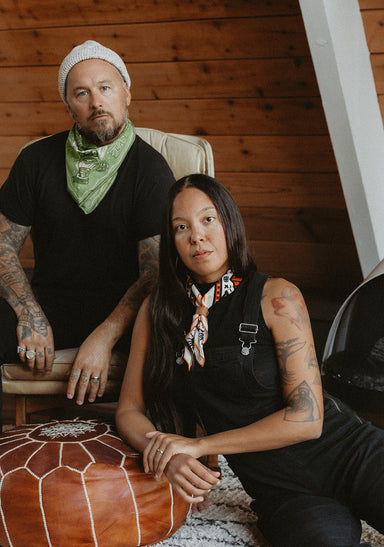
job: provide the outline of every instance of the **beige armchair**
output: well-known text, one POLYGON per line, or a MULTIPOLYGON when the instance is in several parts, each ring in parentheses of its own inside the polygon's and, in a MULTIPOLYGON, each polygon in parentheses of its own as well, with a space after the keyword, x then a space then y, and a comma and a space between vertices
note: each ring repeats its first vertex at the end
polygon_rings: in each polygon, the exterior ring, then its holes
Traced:
MULTIPOLYGON (((4 394, 12 394, 15 398, 15 424, 20 425, 28 422, 30 414, 38 411, 75 404, 65 397, 68 375, 78 348, 57 350, 52 372, 48 375, 39 375, 37 380, 35 373, 30 371, 25 365, 18 363, 7 363, 2 365, 1 370, 2 388, 4 394)), ((137 128, 137 134, 150 144, 164 156, 171 168, 176 179, 186 175, 199 172, 214 176, 214 166, 212 150, 210 145, 205 139, 194 136, 166 133, 158 130, 143 128, 137 128)), ((127 359, 126 355, 114 351, 112 358, 105 394, 102 399, 103 402, 117 401, 127 359)))

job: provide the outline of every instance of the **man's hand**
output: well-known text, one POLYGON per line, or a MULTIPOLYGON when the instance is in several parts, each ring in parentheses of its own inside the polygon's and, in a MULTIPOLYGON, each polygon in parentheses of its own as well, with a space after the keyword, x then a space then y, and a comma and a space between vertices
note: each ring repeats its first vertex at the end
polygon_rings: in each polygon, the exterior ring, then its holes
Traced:
POLYGON ((100 325, 86 339, 80 347, 73 364, 68 383, 67 396, 70 400, 73 398, 77 389, 76 403, 81 405, 84 401, 89 386, 89 391, 88 402, 94 402, 97 397, 101 397, 104 393, 107 381, 112 351, 103 334, 103 329, 100 325))
POLYGON ((52 330, 48 321, 41 309, 35 309, 31 308, 25 308, 19 317, 17 329, 18 351, 19 357, 22 362, 26 363, 31 370, 35 369, 40 372, 51 372, 54 358, 54 342, 52 330))

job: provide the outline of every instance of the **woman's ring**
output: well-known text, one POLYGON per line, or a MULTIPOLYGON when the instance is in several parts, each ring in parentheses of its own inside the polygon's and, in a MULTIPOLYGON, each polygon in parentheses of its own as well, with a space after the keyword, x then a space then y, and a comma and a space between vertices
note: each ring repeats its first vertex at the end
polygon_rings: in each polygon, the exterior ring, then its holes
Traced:
POLYGON ((99 383, 100 381, 100 377, 94 376, 95 377, 91 377, 91 382, 95 384, 99 383))
POLYGON ((36 356, 36 352, 33 350, 30 350, 26 351, 26 358, 30 360, 35 358, 36 356))
POLYGON ((162 455, 164 452, 164 450, 162 450, 158 448, 157 451, 161 453, 162 455))

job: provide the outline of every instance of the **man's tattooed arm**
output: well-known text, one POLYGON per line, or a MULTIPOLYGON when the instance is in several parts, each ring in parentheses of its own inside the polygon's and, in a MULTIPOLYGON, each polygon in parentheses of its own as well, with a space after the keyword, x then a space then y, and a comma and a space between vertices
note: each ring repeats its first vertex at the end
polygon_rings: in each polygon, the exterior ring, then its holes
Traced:
MULTIPOLYGON (((25 348, 37 351, 36 365, 40 368, 44 368, 44 363, 50 368, 54 353, 53 338, 49 323, 39 304, 37 303, 27 278, 18 258, 19 253, 30 231, 30 227, 23 226, 12 222, 0 213, 0 293, 13 309, 18 319, 17 335, 19 345, 25 348)), ((32 368, 36 360, 32 359, 29 364, 32 368)), ((25 354, 21 354, 20 359, 25 360, 25 354)))
POLYGON ((140 307, 142 302, 149 293, 157 280, 160 236, 156 235, 148 238, 139 242, 138 251, 139 270, 140 274, 138 279, 127 291, 121 300, 119 304, 123 306, 126 306, 133 311, 135 315, 140 307))
POLYGON ((23 317, 24 322, 31 309, 39 309, 24 271, 19 261, 18 254, 30 231, 30 227, 22 226, 14 223, 7 219, 4 215, 0 214, 0 278, 1 296, 6 299, 19 317, 23 317))

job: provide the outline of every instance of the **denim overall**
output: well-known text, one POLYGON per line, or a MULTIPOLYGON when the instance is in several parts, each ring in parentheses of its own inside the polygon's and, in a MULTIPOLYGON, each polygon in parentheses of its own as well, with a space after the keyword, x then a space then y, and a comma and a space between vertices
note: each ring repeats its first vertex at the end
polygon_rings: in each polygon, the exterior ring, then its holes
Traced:
MULTIPOLYGON (((254 500, 251 505, 259 517, 260 528, 273 545, 285 547, 347 547, 359 545, 361 532, 360 517, 384 534, 384 431, 360 419, 348 406, 324 392, 324 423, 322 437, 279 449, 258 452, 228 455, 226 459, 246 491, 254 500)), ((279 371, 273 338, 263 319, 260 305, 263 288, 268 276, 253 271, 232 294, 223 298, 208 311, 209 334, 204 350, 206 359, 204 367, 195 364, 189 373, 183 365, 178 365, 175 376, 181 412, 189 416, 194 414, 207 434, 243 427, 283 408, 279 371)))

